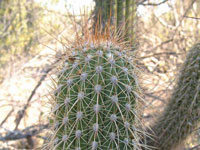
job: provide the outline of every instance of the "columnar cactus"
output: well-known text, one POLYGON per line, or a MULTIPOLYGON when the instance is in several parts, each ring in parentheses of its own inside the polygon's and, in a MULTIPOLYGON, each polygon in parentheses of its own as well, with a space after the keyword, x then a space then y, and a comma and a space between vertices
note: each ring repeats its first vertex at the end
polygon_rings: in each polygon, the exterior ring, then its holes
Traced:
POLYGON ((54 93, 53 116, 52 122, 53 126, 51 139, 49 149, 64 150, 139 150, 146 146, 140 143, 140 139, 144 134, 139 113, 139 107, 138 103, 143 101, 139 93, 136 74, 136 66, 132 64, 121 47, 111 42, 105 41, 98 44, 92 43, 92 42, 80 48, 74 48, 72 56, 64 60, 65 61, 59 74, 56 80, 57 87, 54 93))
POLYGON ((180 143, 182 141, 193 131, 199 122, 200 110, 200 44, 197 44, 190 50, 179 76, 178 81, 175 87, 172 95, 166 108, 164 112, 152 128, 154 131, 157 138, 156 140, 149 139, 147 143, 151 146, 154 146, 161 150, 174 150, 180 143))

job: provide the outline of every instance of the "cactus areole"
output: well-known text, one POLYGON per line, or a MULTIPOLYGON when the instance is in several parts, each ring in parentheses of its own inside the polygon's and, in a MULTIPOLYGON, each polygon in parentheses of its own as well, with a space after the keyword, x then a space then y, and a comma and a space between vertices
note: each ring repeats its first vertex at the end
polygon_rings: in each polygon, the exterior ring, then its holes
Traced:
POLYGON ((56 88, 53 95, 54 99, 54 102, 52 110, 53 118, 51 122, 53 125, 50 149, 63 150, 128 150, 141 149, 142 145, 139 143, 141 131, 137 127, 139 117, 137 114, 137 100, 139 96, 136 76, 135 71, 135 66, 131 64, 130 60, 119 46, 115 46, 112 42, 103 42, 105 43, 100 45, 90 44, 81 48, 74 48, 71 56, 65 59, 56 80, 56 88))

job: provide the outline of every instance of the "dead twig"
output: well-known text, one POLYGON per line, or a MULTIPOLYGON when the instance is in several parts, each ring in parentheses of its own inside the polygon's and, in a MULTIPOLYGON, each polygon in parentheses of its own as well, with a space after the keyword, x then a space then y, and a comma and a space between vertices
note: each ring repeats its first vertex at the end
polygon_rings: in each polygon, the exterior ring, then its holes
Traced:
POLYGON ((9 117, 10 115, 11 117, 11 115, 14 110, 14 108, 12 108, 12 109, 7 115, 3 121, 1 122, 0 127, 6 122, 9 117))
POLYGON ((163 55, 177 55, 181 53, 169 52, 162 52, 160 53, 155 53, 151 55, 140 57, 137 59, 142 59, 156 56, 163 55))
POLYGON ((200 144, 197 145, 193 147, 188 149, 189 150, 196 150, 194 149, 198 150, 200 146, 200 144))
POLYGON ((173 38, 162 42, 154 47, 146 51, 152 51, 168 43, 173 42, 174 39, 173 38))
POLYGON ((165 104, 166 104, 165 100, 158 96, 154 95, 150 93, 145 93, 145 95, 154 99, 154 100, 158 100, 165 104))
POLYGON ((158 6, 168 1, 169 0, 164 0, 158 3, 149 3, 151 2, 145 3, 147 0, 143 0, 142 2, 138 3, 138 5, 149 6, 158 6))
POLYGON ((196 19, 196 20, 200 19, 200 17, 196 17, 188 16, 184 16, 185 18, 196 19))
POLYGON ((175 33, 176 31, 181 24, 185 17, 188 13, 190 9, 191 9, 193 5, 196 1, 197 0, 192 0, 190 4, 184 13, 179 22, 179 23, 176 28, 175 33))
POLYGON ((28 127, 20 131, 16 130, 14 131, 10 131, 5 134, 5 136, 1 136, 0 134, 0 141, 5 141, 18 140, 20 139, 29 138, 36 135, 42 131, 42 130, 47 129, 49 125, 47 124, 43 125, 37 125, 28 127))
POLYGON ((52 65, 49 65, 51 66, 44 69, 43 70, 42 72, 44 73, 40 79, 38 83, 33 90, 30 95, 28 99, 27 98, 27 102, 26 104, 22 109, 18 111, 15 121, 16 124, 15 129, 16 130, 17 130, 21 120, 23 117, 27 108, 28 108, 29 104, 31 100, 35 94, 37 90, 40 86, 47 76, 48 73, 54 68, 55 64, 57 64, 60 60, 61 59, 57 59, 52 65))

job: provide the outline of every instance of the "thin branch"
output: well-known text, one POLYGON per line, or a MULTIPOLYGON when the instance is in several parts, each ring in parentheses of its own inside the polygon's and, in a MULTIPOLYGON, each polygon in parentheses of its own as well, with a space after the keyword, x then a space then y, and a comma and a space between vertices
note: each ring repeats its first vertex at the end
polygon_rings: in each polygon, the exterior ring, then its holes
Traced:
POLYGON ((145 93, 146 96, 153 98, 156 100, 158 100, 166 104, 165 100, 158 96, 154 95, 150 93, 145 93))
POLYGON ((137 7, 139 5, 141 5, 148 0, 144 0, 142 1, 137 3, 137 7))
POLYGON ((181 53, 171 52, 161 52, 159 53, 154 53, 154 54, 141 57, 137 58, 140 59, 142 59, 156 56, 163 55, 177 55, 181 53))
POLYGON ((150 2, 146 3, 144 3, 148 0, 143 0, 142 2, 138 3, 138 5, 149 6, 158 6, 168 1, 169 0, 165 0, 159 3, 148 3, 150 2))
POLYGON ((1 136, 0 134, 0 141, 6 141, 17 140, 27 138, 34 136, 38 134, 43 130, 48 128, 49 125, 47 124, 43 125, 37 125, 28 127, 20 131, 14 130, 16 131, 11 131, 5 134, 5 136, 1 136))
POLYGON ((181 18, 179 22, 179 23, 176 28, 178 28, 181 24, 183 20, 189 11, 192 7, 193 5, 196 1, 197 0, 192 0, 192 1, 189 6, 186 10, 182 17, 181 18))
POLYGON ((152 51, 168 43, 173 42, 174 39, 173 38, 162 42, 154 47, 146 51, 152 51))
POLYGON ((154 10, 153 13, 155 17, 161 24, 162 25, 170 29, 175 30, 176 28, 176 26, 173 26, 169 24, 162 19, 160 18, 162 17, 157 16, 154 10))
POLYGON ((199 17, 194 17, 188 16, 184 16, 185 18, 196 19, 196 20, 200 19, 199 17))
POLYGON ((189 150, 194 150, 200 147, 200 144, 197 145, 193 147, 188 149, 189 150))
POLYGON ((5 123, 14 110, 13 107, 12 109, 7 115, 3 121, 1 122, 0 127, 5 123))
POLYGON ((16 124, 15 129, 16 131, 18 127, 20 123, 20 122, 24 115, 26 110, 27 109, 29 104, 31 100, 35 94, 37 90, 40 86, 47 76, 48 73, 54 68, 55 64, 56 64, 61 60, 59 59, 55 61, 50 67, 43 69, 44 74, 43 74, 38 83, 33 90, 30 95, 28 99, 27 98, 27 102, 26 105, 22 108, 24 109, 19 110, 16 117, 15 122, 16 124))

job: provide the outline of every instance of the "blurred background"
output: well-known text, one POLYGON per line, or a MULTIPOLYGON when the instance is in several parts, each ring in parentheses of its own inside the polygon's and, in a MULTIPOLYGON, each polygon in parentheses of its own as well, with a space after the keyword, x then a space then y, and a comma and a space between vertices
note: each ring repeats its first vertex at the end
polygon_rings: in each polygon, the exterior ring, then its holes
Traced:
MULTIPOLYGON (((101 11, 102 27, 104 27, 108 18, 111 20, 111 25, 121 29, 125 36, 125 40, 130 40, 133 50, 136 50, 136 55, 141 71, 140 79, 145 98, 149 102, 143 115, 146 125, 150 125, 162 111, 166 104, 176 80, 176 76, 190 47, 200 40, 200 0, 0 0, 0 150, 25 149, 41 149, 42 144, 47 140, 48 134, 48 114, 50 110, 48 98, 51 82, 51 77, 55 72, 53 67, 63 48, 64 39, 74 40, 74 24, 76 24, 80 33, 83 26, 81 23, 81 17, 85 12, 89 15, 88 22, 93 22, 92 26, 94 26, 98 19, 98 12, 101 11), (125 26, 121 26, 125 22, 125 26)), ((200 131, 196 130, 182 145, 179 149, 184 150, 198 149, 200 142, 200 131)))

